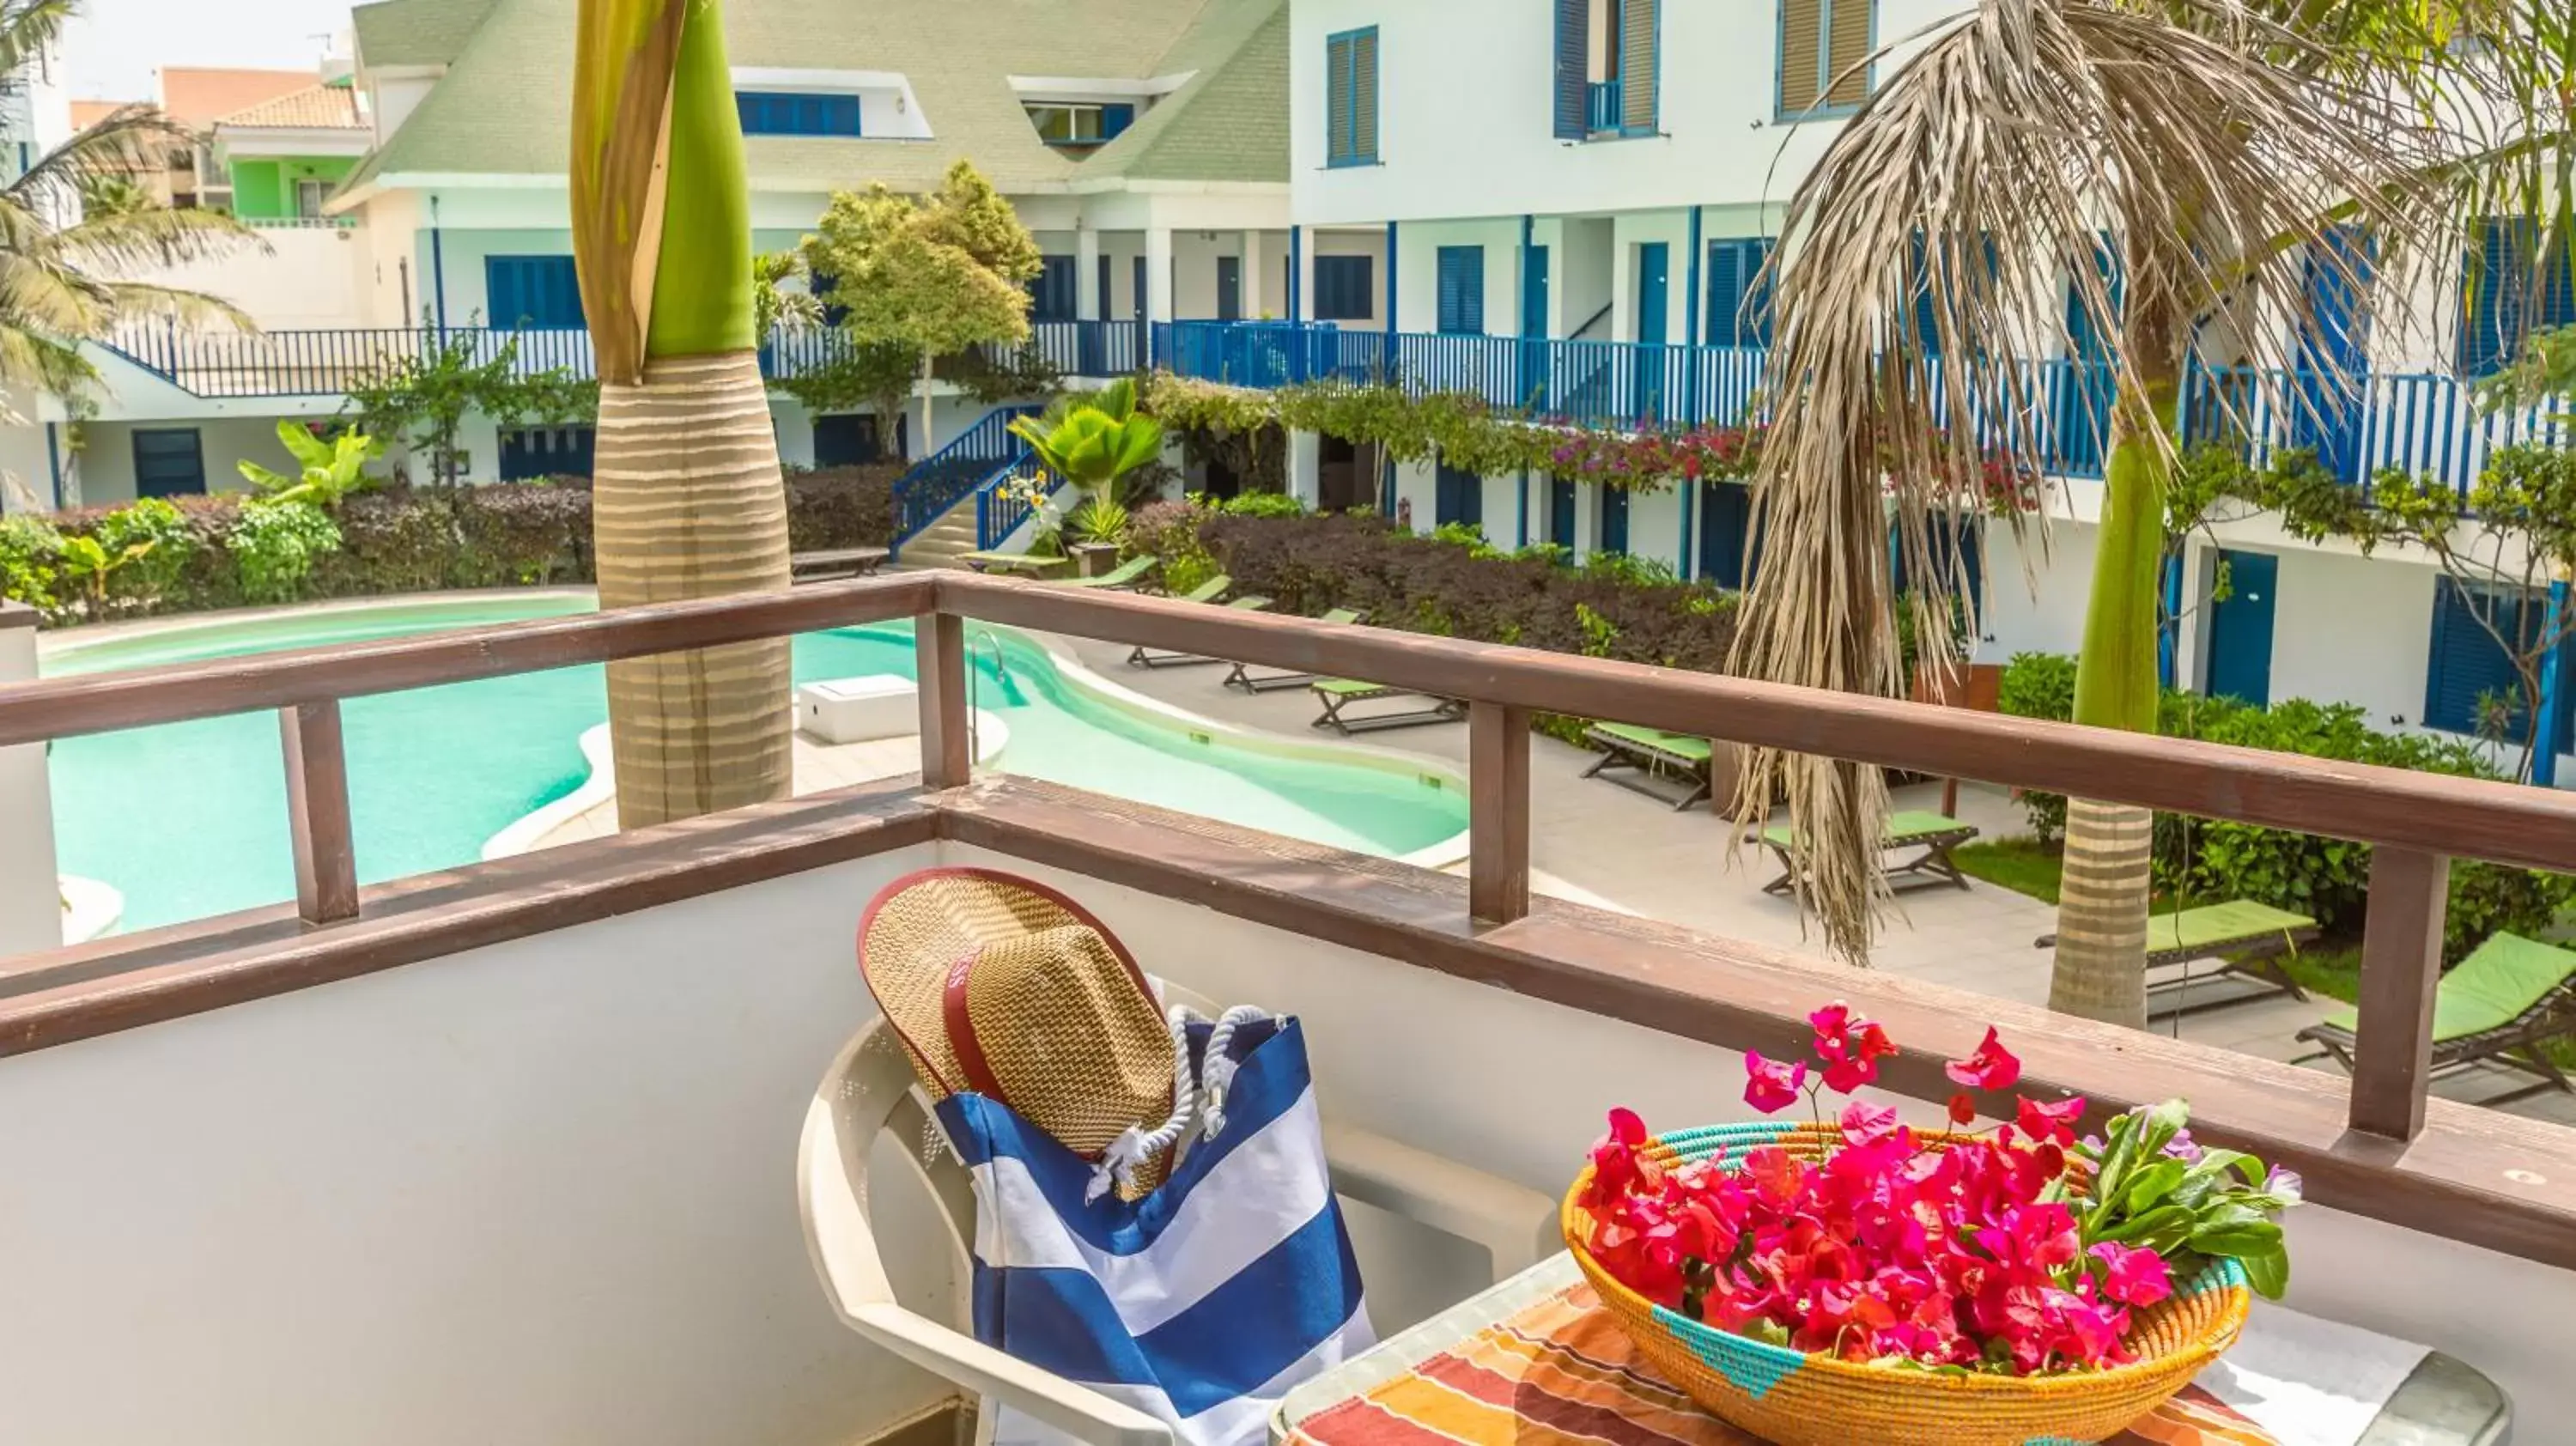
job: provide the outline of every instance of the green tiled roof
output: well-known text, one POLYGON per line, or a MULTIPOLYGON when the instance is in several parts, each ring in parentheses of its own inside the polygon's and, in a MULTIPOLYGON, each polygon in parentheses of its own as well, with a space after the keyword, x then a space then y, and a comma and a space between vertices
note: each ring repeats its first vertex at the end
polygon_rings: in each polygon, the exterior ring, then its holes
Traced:
POLYGON ((497 0, 383 0, 354 7, 352 16, 360 54, 370 66, 436 65, 452 62, 493 7, 497 0))
MULTIPOLYGON (((756 136, 746 139, 754 189, 821 192, 882 181, 898 189, 925 190, 958 158, 972 158, 1003 192, 1051 189, 1091 176, 1285 182, 1287 89, 1286 0, 766 0, 727 0, 729 58, 736 67, 901 72, 935 133, 931 140, 756 136), (1015 74, 1137 80, 1187 71, 1192 80, 1141 116, 1127 134, 1087 158, 1055 151, 1038 138, 1007 78, 1015 74)), ((390 0, 359 9, 361 52, 369 64, 388 64, 378 40, 405 56, 423 54, 469 10, 484 14, 454 48, 447 75, 349 184, 400 174, 561 174, 568 149, 567 101, 576 0, 390 0)))

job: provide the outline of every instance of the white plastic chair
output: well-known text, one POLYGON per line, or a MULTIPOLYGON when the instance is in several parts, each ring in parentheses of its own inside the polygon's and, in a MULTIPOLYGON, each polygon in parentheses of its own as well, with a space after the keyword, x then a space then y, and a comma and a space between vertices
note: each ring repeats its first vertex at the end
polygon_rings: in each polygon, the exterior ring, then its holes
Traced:
MULTIPOLYGON (((1088 1388, 1023 1363, 968 1335, 967 1244, 973 1238, 974 1204, 967 1173, 946 1148, 924 1149, 935 1133, 908 1060, 881 1018, 860 1030, 833 1062, 809 1107, 799 1149, 799 1199, 809 1251, 825 1293, 848 1325, 882 1348, 956 1385, 1096 1446, 1172 1446, 1172 1434, 1160 1421, 1088 1388), (940 1207, 957 1293, 943 1322, 897 1302, 874 1233, 868 1156, 878 1133, 892 1131, 940 1207)), ((1325 1122, 1326 1148, 1336 1192, 1487 1247, 1495 1281, 1515 1275, 1559 1247, 1556 1203, 1541 1194, 1358 1128, 1325 1122)), ((1214 1013, 1187 993, 1165 985, 1165 1000, 1214 1013)), ((990 1443, 993 1411, 986 1409, 979 1424, 979 1442, 990 1443)), ((940 1247, 906 1241, 905 1249, 940 1247)))

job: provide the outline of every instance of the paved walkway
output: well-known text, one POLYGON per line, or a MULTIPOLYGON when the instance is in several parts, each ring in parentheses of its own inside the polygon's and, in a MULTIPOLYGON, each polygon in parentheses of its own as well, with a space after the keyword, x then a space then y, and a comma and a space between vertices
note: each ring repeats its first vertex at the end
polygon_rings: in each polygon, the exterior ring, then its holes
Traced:
MULTIPOLYGON (((1704 808, 1684 814, 1630 790, 1580 776, 1598 755, 1544 736, 1531 742, 1533 887, 1546 894, 1782 948, 1839 968, 1818 934, 1802 927, 1796 904, 1759 889, 1775 872, 1768 854, 1751 848, 1731 855, 1726 821, 1704 808)), ((1901 893, 1884 924, 1870 967, 1995 997, 2045 1005, 2052 956, 2033 942, 2056 928, 2054 907, 2016 892, 1974 881, 1969 888, 1927 887, 1901 893)), ((1311 695, 1298 690, 1251 696, 1222 687, 1218 668, 1147 670, 1125 665, 1126 646, 1057 639, 1092 671, 1136 692, 1221 723, 1305 736, 1317 711, 1311 695)), ((2282 1062, 2310 1051, 2294 1037, 2329 1005, 2277 997, 2160 1021, 2157 1031, 2282 1062)), ((2025 816, 2004 790, 1972 783, 1962 786, 1956 815, 1994 839, 2028 833, 2025 816)), ((1468 730, 1452 724, 1370 734, 1366 742, 1465 764, 1468 730)), ((2527 1078, 2498 1072, 2444 1082, 2438 1092, 2461 1099, 2485 1099, 2527 1078)), ((2576 1125, 2576 1098, 2556 1093, 2518 1103, 2511 1110, 2576 1125)), ((1938 810, 1942 788, 1933 783, 1898 790, 1899 807, 1938 810)))

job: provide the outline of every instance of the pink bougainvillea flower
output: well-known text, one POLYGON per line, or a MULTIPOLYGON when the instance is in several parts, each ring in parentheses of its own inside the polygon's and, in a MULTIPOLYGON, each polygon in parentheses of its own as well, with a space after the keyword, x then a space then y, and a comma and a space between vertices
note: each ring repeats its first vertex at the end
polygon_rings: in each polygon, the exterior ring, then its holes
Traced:
POLYGON ((1954 1125, 1964 1127, 1972 1123, 1977 1117, 1976 1105, 1971 1096, 1963 1091, 1953 1095, 1947 1105, 1948 1115, 1954 1125))
POLYGON ((1809 1020, 1814 1033, 1814 1048, 1818 1056, 1827 1063, 1844 1058, 1851 1021, 1849 1007, 1839 1000, 1809 1015, 1809 1020))
POLYGON ((2158 1303, 2173 1294, 2169 1265, 2155 1250, 2132 1247, 2112 1242, 2102 1242, 2092 1247, 2089 1254, 2104 1263, 2103 1291, 2112 1299, 2126 1305, 2144 1307, 2158 1303))
POLYGON ((1846 1036, 1845 1053, 1828 1064, 1823 1073, 1827 1086, 1839 1093, 1848 1093, 1877 1081, 1877 1060, 1898 1052, 1880 1025, 1870 1021, 1854 1021, 1846 1036))
POLYGON ((2025 1097, 2018 1098, 2016 1122, 2021 1132, 2034 1144, 2048 1143, 2062 1146, 2074 1143, 2074 1123, 2081 1118, 2086 1102, 2082 1097, 2072 1097, 2050 1105, 2025 1097))
POLYGON ((2001 1044, 1997 1029, 1990 1026, 1979 1048, 1966 1059, 1947 1062, 1945 1071, 1951 1080, 1965 1088, 1995 1090, 2010 1089, 2019 1081, 2022 1063, 2001 1044))
POLYGON ((1758 1052, 1748 1052, 1746 1059, 1748 1079, 1744 1097, 1748 1105, 1766 1114, 1773 1114, 1797 1101, 1805 1086, 1807 1067, 1804 1061, 1788 1062, 1768 1060, 1758 1052))
POLYGON ((1839 1122, 1848 1142, 1861 1145, 1869 1145, 1894 1136, 1899 1128, 1898 1112, 1892 1107, 1876 1106, 1860 1101, 1852 1101, 1843 1112, 1839 1122))

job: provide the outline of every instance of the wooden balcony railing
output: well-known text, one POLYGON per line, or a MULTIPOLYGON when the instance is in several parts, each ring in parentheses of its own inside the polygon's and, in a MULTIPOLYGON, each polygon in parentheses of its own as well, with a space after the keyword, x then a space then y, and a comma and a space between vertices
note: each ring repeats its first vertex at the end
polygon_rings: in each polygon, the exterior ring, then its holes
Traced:
MULTIPOLYGON (((343 646, 39 682, 0 689, 0 746, 255 710, 280 711, 304 955, 269 991, 314 982, 308 954, 340 931, 366 932, 372 908, 394 906, 401 884, 358 889, 337 710, 342 698, 911 617, 916 628, 925 805, 961 828, 995 826, 962 789, 970 782, 964 631, 970 620, 1357 678, 1464 700, 1470 708, 1471 857, 1463 910, 1444 923, 1406 904, 1438 950, 1518 937, 1508 970, 1490 952, 1436 965, 1734 1047, 1773 1047, 1821 997, 1875 988, 1890 1011, 1936 1011, 1915 986, 1840 972, 1790 996, 1772 972, 1732 993, 1700 994, 1650 966, 1529 962, 1530 895, 1529 714, 1544 711, 1626 722, 1899 769, 2067 793, 2373 844, 2357 1065, 2338 1141, 2287 1144, 2259 1118, 2268 1103, 2311 1126, 2330 1080, 2291 1070, 2297 1098, 2240 1089, 2209 1122, 2209 1134, 2259 1140, 2340 1184, 2406 1176, 2407 1146, 2426 1130, 2432 1010, 2451 857, 2576 872, 2576 798, 2559 792, 2026 720, 1580 657, 960 574, 908 575, 343 646)), ((237 958, 193 1005, 166 944, 146 935, 0 965, 0 1053, 18 1052, 247 997, 237 958), (149 963, 151 986, 84 1015, 76 998, 39 1016, 18 1007, 43 990, 110 980, 149 963)), ((2439 1181, 2439 1200, 2348 1189, 2328 1201, 2564 1264, 2576 1264, 2576 1139, 2565 1131, 2444 1105, 2445 1119, 2495 1121, 2494 1130, 2571 1163, 2555 1175, 2476 1154, 2480 1130, 2453 1129, 2432 1156, 2474 1156, 2476 1178, 2439 1181)), ((2051 1082, 2107 1101, 2140 1097, 2183 1077, 2222 1081, 2195 1052, 2147 1036, 2061 1020, 2051 1082)), ((1272 893, 1257 902, 1270 921, 1323 934, 1348 924, 1309 899, 1272 893)), ((1187 857, 1161 861, 1158 887, 1210 898, 1244 886, 1240 874, 1187 883, 1187 857)), ((446 875, 444 892, 472 891, 467 875, 446 875)), ((831 814, 800 803, 798 828, 831 814)))

